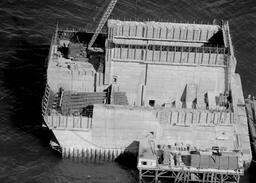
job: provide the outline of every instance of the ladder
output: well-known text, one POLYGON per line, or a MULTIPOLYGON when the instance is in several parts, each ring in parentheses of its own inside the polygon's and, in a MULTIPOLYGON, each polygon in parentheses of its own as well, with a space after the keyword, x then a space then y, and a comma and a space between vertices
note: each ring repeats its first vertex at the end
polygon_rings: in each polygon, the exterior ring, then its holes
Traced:
POLYGON ((106 10, 103 15, 95 32, 92 38, 89 43, 88 48, 90 50, 91 50, 94 43, 102 29, 107 20, 114 8, 118 0, 111 0, 106 10))

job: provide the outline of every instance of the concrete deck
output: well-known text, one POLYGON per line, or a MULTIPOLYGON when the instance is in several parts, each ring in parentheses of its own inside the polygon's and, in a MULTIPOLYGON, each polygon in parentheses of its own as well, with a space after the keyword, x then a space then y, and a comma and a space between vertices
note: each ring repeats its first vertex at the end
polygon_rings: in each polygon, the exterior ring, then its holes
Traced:
MULTIPOLYGON (((235 73, 236 61, 231 40, 229 28, 227 23, 221 26, 217 25, 206 25, 150 22, 139 22, 108 20, 108 38, 105 44, 105 57, 97 55, 91 60, 86 59, 78 60, 66 57, 64 52, 58 53, 67 44, 65 36, 60 38, 55 38, 50 50, 47 78, 47 82, 51 90, 56 93, 62 88, 66 91, 81 93, 86 92, 106 92, 106 101, 104 105, 94 105, 93 115, 89 120, 80 116, 70 115, 62 115, 54 110, 51 116, 44 113, 46 123, 53 132, 60 146, 66 149, 75 149, 83 152, 84 149, 117 149, 121 151, 127 148, 133 142, 147 139, 154 135, 154 142, 160 144, 179 144, 188 145, 202 151, 206 151, 216 146, 229 152, 234 151, 239 153, 245 165, 249 164, 251 160, 251 154, 247 120, 245 110, 241 83, 239 75, 235 73), (113 96, 115 92, 119 93, 123 100, 121 105, 113 105, 113 96)), ((70 55, 76 56, 77 50, 70 55)), ((116 95, 115 101, 119 100, 116 95)))

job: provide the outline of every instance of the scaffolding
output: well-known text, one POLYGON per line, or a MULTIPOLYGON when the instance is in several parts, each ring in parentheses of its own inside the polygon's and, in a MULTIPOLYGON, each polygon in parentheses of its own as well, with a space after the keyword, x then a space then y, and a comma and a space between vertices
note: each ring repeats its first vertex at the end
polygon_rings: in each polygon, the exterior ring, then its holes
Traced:
POLYGON ((145 168, 140 167, 139 170, 139 182, 142 183, 163 183, 167 182, 182 183, 196 182, 201 183, 239 183, 241 173, 238 171, 213 171, 205 169, 200 170, 196 169, 173 169, 171 168, 167 169, 163 169, 159 167, 157 168, 145 168))

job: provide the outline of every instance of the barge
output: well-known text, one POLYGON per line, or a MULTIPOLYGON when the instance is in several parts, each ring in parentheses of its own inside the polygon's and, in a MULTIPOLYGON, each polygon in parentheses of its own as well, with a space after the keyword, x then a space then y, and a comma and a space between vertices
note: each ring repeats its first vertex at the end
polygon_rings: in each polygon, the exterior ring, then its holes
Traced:
POLYGON ((249 166, 252 158, 245 105, 240 77, 235 71, 237 62, 234 53, 228 22, 223 21, 210 24, 162 22, 148 21, 124 21, 112 19, 106 20, 117 2, 112 0, 90 42, 88 40, 88 33, 81 30, 67 29, 56 27, 52 40, 48 59, 47 72, 47 84, 42 103, 43 125, 52 131, 54 135, 50 145, 64 157, 81 159, 89 161, 113 160, 123 154, 134 151, 130 146, 138 142, 138 158, 139 182, 163 182, 171 179, 175 182, 239 182, 240 177, 249 166), (107 34, 99 33, 107 20, 107 34))

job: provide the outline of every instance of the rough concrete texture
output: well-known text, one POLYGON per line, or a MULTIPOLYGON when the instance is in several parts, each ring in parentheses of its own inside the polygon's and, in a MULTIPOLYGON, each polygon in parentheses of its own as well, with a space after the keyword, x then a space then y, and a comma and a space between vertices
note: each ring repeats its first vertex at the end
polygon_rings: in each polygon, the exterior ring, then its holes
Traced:
POLYGON ((148 110, 137 108, 139 109, 128 108, 130 107, 114 106, 110 106, 96 105, 94 108, 94 114, 92 128, 92 137, 95 143, 105 147, 114 147, 118 148, 122 147, 126 147, 134 141, 147 138, 149 132, 153 132, 157 136, 162 133, 159 130, 161 129, 160 125, 153 112, 148 110))
MULTIPOLYGON (((212 50, 204 48, 193 52, 188 50, 189 48, 185 50, 185 47, 183 50, 175 51, 171 48, 167 47, 161 48, 161 47, 156 50, 156 47, 149 48, 145 48, 137 46, 131 46, 130 48, 117 46, 112 47, 112 59, 116 61, 131 62, 149 63, 160 64, 170 64, 175 65, 173 64, 183 65, 181 64, 188 65, 202 65, 223 66, 227 65, 225 61, 226 59, 226 55, 222 53, 217 53, 216 50, 212 50)), ((220 48, 218 52, 222 50, 220 48)), ((179 49, 174 47, 174 49, 179 49)))
POLYGON ((181 101, 181 97, 184 91, 187 84, 189 83, 197 85, 198 91, 197 93, 198 97, 203 97, 206 92, 211 91, 217 95, 225 91, 225 72, 224 68, 218 67, 198 67, 186 66, 164 65, 151 65, 136 63, 130 63, 112 62, 112 72, 113 76, 117 76, 117 83, 119 86, 119 91, 125 91, 128 98, 129 104, 141 105, 141 96, 142 94, 144 104, 148 106, 149 100, 155 100, 156 105, 162 105, 165 103, 170 103, 174 99, 177 103, 181 101), (142 91, 142 85, 146 85, 144 91, 142 91))
MULTIPOLYGON (((94 115, 91 130, 86 131, 86 129, 70 128, 53 127, 52 129, 62 147, 69 147, 81 149, 83 148, 112 149, 124 149, 134 141, 149 139, 152 132, 157 144, 169 144, 182 143, 197 147, 199 149, 210 149, 214 146, 224 147, 228 150, 232 150, 238 147, 234 132, 234 126, 227 121, 226 123, 218 124, 208 124, 207 115, 199 114, 195 111, 194 112, 197 117, 198 121, 193 121, 193 118, 185 117, 186 112, 180 109, 179 113, 183 113, 183 116, 176 111, 172 111, 172 116, 180 117, 179 121, 175 123, 170 122, 164 119, 160 114, 163 110, 159 110, 137 107, 137 108, 121 106, 113 106, 95 105, 94 110, 94 115), (189 124, 189 119, 191 120, 189 124)), ((170 116, 166 117, 171 120, 170 116)), ((220 120, 222 116, 218 116, 220 120)), ((186 111, 191 115, 191 112, 186 111)), ((225 119, 229 120, 230 118, 225 119)))
MULTIPOLYGON (((192 115, 190 119, 188 116, 189 112, 187 113, 183 110, 173 112, 170 108, 169 114, 173 114, 173 118, 171 122, 164 120, 163 115, 158 114, 164 111, 157 111, 153 109, 149 110, 149 109, 125 107, 121 106, 110 106, 96 105, 94 111, 94 115, 92 127, 92 134, 94 143, 96 139, 97 144, 104 144, 107 146, 116 145, 118 147, 125 145, 125 146, 135 140, 145 139, 149 134, 149 132, 153 132, 156 137, 161 143, 172 144, 176 142, 181 143, 187 143, 203 149, 209 149, 213 146, 225 147, 229 150, 236 149, 237 145, 235 140, 234 127, 230 122, 230 117, 226 117, 231 113, 225 113, 226 121, 221 124, 213 124, 213 121, 208 121, 209 116, 207 112, 195 112, 197 116, 197 120, 193 121, 192 115), (174 116, 177 116, 176 120, 174 116), (205 131, 207 131, 207 136, 205 132, 205 131), (123 134, 127 134, 124 137, 123 134)), ((219 114, 219 119, 222 119, 219 114)), ((164 116, 168 118, 171 116, 164 116)))
POLYGON ((235 125, 234 125, 237 136, 239 143, 239 148, 243 154, 243 158, 248 166, 252 159, 252 154, 251 150, 250 139, 249 135, 247 118, 246 114, 244 98, 242 89, 242 85, 240 77, 238 74, 233 73, 232 75, 231 82, 231 89, 233 92, 234 113, 236 114, 235 117, 235 125))
MULTIPOLYGON (((197 89, 198 107, 205 108, 203 96, 207 93, 212 94, 212 98, 226 91, 228 86, 227 81, 228 74, 227 63, 227 56, 224 49, 216 48, 216 46, 204 48, 200 47, 209 42, 222 29, 217 25, 181 24, 175 23, 141 22, 108 20, 108 28, 109 38, 106 43, 106 60, 105 71, 110 71, 104 75, 107 82, 111 82, 113 78, 117 78, 118 90, 127 93, 128 101, 130 105, 148 105, 153 99, 156 105, 163 105, 175 101, 177 107, 181 107, 181 98, 187 85, 195 85, 197 89), (170 42, 178 47, 170 46, 170 42), (190 47, 197 47, 195 50, 190 47), (148 42, 152 40, 156 42, 148 42), (131 41, 134 45, 130 44, 131 41)), ((215 107, 214 101, 211 101, 211 108, 215 107)), ((192 99, 191 99, 189 106, 191 106, 192 99)))
POLYGON ((217 25, 212 25, 192 24, 176 23, 154 22, 143 22, 129 21, 109 20, 108 23, 110 38, 115 37, 120 37, 143 38, 160 39, 175 40, 186 40, 198 42, 207 42, 209 38, 210 38, 221 28, 217 25))
POLYGON ((94 148, 98 148, 98 146, 95 146, 93 143, 92 134, 91 136, 91 131, 76 130, 52 129, 53 132, 61 146, 61 147, 65 148, 74 149, 85 149, 94 148))
POLYGON ((45 117, 45 121, 49 128, 52 129, 56 128, 61 129, 70 129, 83 130, 87 130, 91 128, 92 123, 92 119, 88 117, 82 116, 66 116, 58 114, 54 115, 47 116, 45 117))
MULTIPOLYGON (((224 147, 228 150, 240 150, 243 154, 243 159, 247 165, 251 160, 251 153, 246 114, 243 106, 244 102, 240 78, 235 72, 236 62, 233 50, 228 23, 222 26, 214 25, 186 24, 150 22, 137 22, 108 20, 108 38, 106 45, 104 82, 105 86, 111 86, 115 78, 115 91, 126 92, 129 106, 94 105, 94 109, 91 129, 84 128, 78 125, 79 121, 73 120, 64 123, 60 117, 49 117, 49 123, 60 145, 66 148, 95 148, 124 149, 135 140, 147 139, 150 132, 154 132, 155 139, 160 143, 170 144, 176 142, 190 144, 201 149, 208 149, 214 146, 224 147), (214 98, 229 91, 232 95, 232 106, 227 110, 219 109, 214 98), (225 37, 216 45, 211 45, 211 38, 220 32, 225 37), (197 101, 197 109, 191 110, 195 97, 197 101), (226 48, 220 51, 217 47, 219 45, 226 48), (205 100, 207 94, 209 99, 207 107, 205 100), (151 103, 154 107, 148 108, 151 103), (160 111, 167 109, 171 111, 160 111), (197 49, 189 49, 193 47, 197 49)), ((99 91, 105 88, 94 88, 98 78, 95 79, 95 70, 82 62, 74 63, 59 57, 54 45, 50 51, 47 82, 52 90, 56 92, 60 87, 73 92, 99 91)), ((86 119, 83 123, 87 123, 86 119)))
POLYGON ((56 46, 53 46, 51 53, 49 57, 49 61, 47 71, 47 82, 53 92, 58 92, 60 88, 62 88, 67 91, 76 92, 92 92, 105 89, 102 85, 103 85, 103 78, 104 76, 102 72, 97 72, 95 69, 95 65, 89 62, 82 59, 82 60, 73 61, 70 59, 65 58, 61 55, 56 46))

